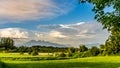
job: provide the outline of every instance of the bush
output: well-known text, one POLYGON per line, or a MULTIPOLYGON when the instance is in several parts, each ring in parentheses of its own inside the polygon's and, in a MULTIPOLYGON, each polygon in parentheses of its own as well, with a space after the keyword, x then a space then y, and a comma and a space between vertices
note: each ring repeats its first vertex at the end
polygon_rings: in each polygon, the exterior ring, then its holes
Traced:
POLYGON ((90 51, 86 51, 84 52, 80 52, 72 55, 74 56, 71 57, 75 58, 79 58, 88 57, 92 56, 92 53, 90 51))
POLYGON ((80 45, 79 50, 81 51, 79 52, 84 52, 88 50, 88 48, 84 45, 80 45))
POLYGON ((31 55, 36 56, 34 55, 39 55, 38 50, 37 52, 36 50, 32 52, 31 55))
POLYGON ((55 53, 54 56, 57 57, 60 55, 57 53, 55 53))
POLYGON ((72 53, 68 53, 67 56, 68 57, 72 57, 74 55, 72 53))
POLYGON ((70 47, 68 50, 69 53, 75 53, 76 51, 77 50, 73 47, 70 47))
POLYGON ((59 54, 59 57, 66 57, 66 54, 63 52, 59 54))
POLYGON ((30 56, 32 52, 30 51, 28 51, 28 53, 30 56))
POLYGON ((75 53, 69 56, 70 58, 72 55, 72 58, 79 58, 79 53, 75 53))
POLYGON ((89 51, 85 51, 84 53, 83 51, 82 57, 88 57, 92 56, 92 53, 89 51))
POLYGON ((24 55, 24 52, 20 52, 20 55, 24 55))
POLYGON ((96 56, 100 53, 100 49, 94 46, 90 49, 90 51, 92 55, 92 56, 96 56))

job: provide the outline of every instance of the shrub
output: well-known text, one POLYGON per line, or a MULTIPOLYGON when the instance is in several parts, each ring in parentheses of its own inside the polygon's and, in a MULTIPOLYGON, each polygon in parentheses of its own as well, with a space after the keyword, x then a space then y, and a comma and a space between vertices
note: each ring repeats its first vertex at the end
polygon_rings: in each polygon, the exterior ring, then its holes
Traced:
POLYGON ((72 57, 74 55, 72 53, 68 53, 67 56, 68 57, 72 57))
POLYGON ((90 49, 90 51, 92 55, 92 56, 96 56, 100 53, 100 49, 94 46, 90 49))
POLYGON ((88 57, 92 56, 92 53, 89 51, 85 51, 84 53, 83 51, 82 57, 88 57))
POLYGON ((66 54, 63 52, 59 54, 59 57, 66 57, 66 54))
POLYGON ((57 53, 54 54, 55 58, 56 57, 60 55, 57 53))
POLYGON ((84 52, 88 50, 88 48, 84 45, 80 45, 79 50, 81 51, 79 52, 84 52))
POLYGON ((28 53, 30 56, 32 52, 30 51, 28 51, 28 53))
POLYGON ((24 52, 20 52, 20 55, 24 55, 24 52))
POLYGON ((79 58, 88 57, 92 56, 92 53, 90 51, 87 51, 83 52, 79 52, 75 54, 74 53, 72 57, 75 58, 79 58))
POLYGON ((31 55, 36 56, 34 55, 39 55, 38 51, 36 50, 32 52, 31 55))
POLYGON ((68 50, 69 53, 75 53, 76 51, 77 50, 73 47, 70 47, 68 50))
POLYGON ((74 58, 79 58, 79 53, 76 53, 71 56, 74 58))

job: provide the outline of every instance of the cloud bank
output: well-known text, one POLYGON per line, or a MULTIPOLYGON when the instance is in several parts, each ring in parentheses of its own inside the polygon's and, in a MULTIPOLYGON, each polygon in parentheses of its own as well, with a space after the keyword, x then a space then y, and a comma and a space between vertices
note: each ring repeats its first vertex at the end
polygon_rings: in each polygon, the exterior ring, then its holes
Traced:
POLYGON ((102 27, 103 26, 99 23, 89 23, 79 22, 81 23, 71 24, 64 24, 50 25, 39 25, 38 28, 42 28, 50 30, 59 32, 61 35, 65 36, 64 39, 65 39, 64 42, 66 41, 68 44, 71 40, 71 44, 73 41, 74 45, 75 43, 79 44, 83 43, 84 44, 99 43, 104 43, 106 39, 107 39, 109 35, 107 31, 108 30, 103 30, 102 27))
MULTIPOLYGON (((17 21, 17 23, 21 21, 32 20, 37 20, 39 19, 40 20, 48 18, 47 19, 53 18, 67 13, 72 9, 73 4, 71 2, 67 2, 70 0, 64 0, 66 1, 62 0, 60 1, 50 0, 0 0, 0 20, 2 21, 7 21, 5 20, 10 21, 16 23, 17 21), (60 4, 61 3, 63 4, 60 4)), ((2 22, 4 23, 6 22, 2 22)))
POLYGON ((53 42, 57 43, 70 45, 77 46, 80 44, 91 44, 100 43, 104 43, 106 39, 107 39, 109 35, 107 31, 108 30, 103 30, 102 27, 103 26, 99 23, 89 23, 79 22, 81 23, 69 24, 61 24, 45 25, 40 25, 36 27, 39 29, 48 30, 50 31, 45 32, 37 31, 27 30, 19 28, 12 28, 0 29, 0 37, 6 37, 21 38, 33 39, 38 40, 44 40, 53 42))

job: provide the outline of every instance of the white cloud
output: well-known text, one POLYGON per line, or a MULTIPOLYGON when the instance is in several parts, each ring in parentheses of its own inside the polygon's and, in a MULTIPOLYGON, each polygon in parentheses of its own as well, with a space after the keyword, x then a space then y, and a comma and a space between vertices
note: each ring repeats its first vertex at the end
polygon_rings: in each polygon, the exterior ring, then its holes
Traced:
POLYGON ((67 25, 63 24, 60 24, 61 28, 71 28, 73 26, 78 26, 82 24, 84 24, 84 22, 79 22, 81 23, 71 24, 65 24, 67 25))
POLYGON ((91 44, 100 43, 104 43, 106 39, 107 39, 109 35, 107 31, 102 29, 102 25, 99 23, 84 23, 80 24, 76 23, 74 24, 63 24, 62 23, 63 26, 61 26, 60 25, 62 24, 60 24, 56 25, 55 24, 53 25, 40 25, 37 27, 44 29, 42 28, 47 29, 48 29, 50 30, 46 32, 45 30, 45 32, 37 31, 27 30, 19 28, 10 28, 0 29, 0 37, 5 37, 20 38, 25 38, 37 40, 44 40, 53 42, 63 44, 76 45, 76 46, 80 44, 89 44, 93 43, 91 44), (65 26, 69 26, 67 28, 65 27, 63 28, 64 25, 65 26))
POLYGON ((5 20, 14 22, 18 22, 28 20, 45 19, 47 18, 48 19, 64 14, 65 14, 71 10, 73 5, 68 3, 65 1, 61 0, 61 1, 65 2, 61 4, 53 1, 54 0, 0 0, 0 20, 5 21, 5 20))
MULTIPOLYGON (((91 23, 79 22, 81 23, 69 24, 60 24, 54 25, 56 24, 52 25, 40 25, 37 27, 41 28, 48 29, 52 31, 58 31, 56 32, 61 34, 59 35, 63 34, 61 35, 66 36, 68 36, 63 38, 65 39, 61 42, 65 41, 63 42, 67 43, 65 42, 75 44, 77 45, 81 43, 87 44, 92 43, 104 43, 106 39, 107 39, 109 35, 107 31, 108 30, 103 30, 102 27, 103 26, 99 23, 91 23), (74 41, 73 43, 71 42, 74 41)), ((53 35, 54 37, 54 34, 50 34, 53 35)))
POLYGON ((48 34, 52 37, 61 38, 66 38, 67 36, 61 34, 60 32, 56 31, 52 31, 48 34))
POLYGON ((28 38, 28 35, 29 33, 25 31, 21 31, 20 29, 16 28, 7 28, 3 29, 0 29, 0 37, 6 37, 19 38, 28 38))

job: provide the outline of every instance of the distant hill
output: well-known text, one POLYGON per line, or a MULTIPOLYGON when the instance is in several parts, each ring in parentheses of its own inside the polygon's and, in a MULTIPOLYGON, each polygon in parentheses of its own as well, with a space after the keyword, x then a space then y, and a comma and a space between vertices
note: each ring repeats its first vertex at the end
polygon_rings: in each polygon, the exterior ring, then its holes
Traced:
MULTIPOLYGON (((38 45, 39 46, 47 46, 60 47, 73 47, 69 45, 71 44, 65 44, 67 45, 63 44, 60 44, 47 41, 41 40, 36 40, 22 39, 14 39, 15 43, 16 43, 15 46, 28 46, 29 47, 38 45)), ((93 47, 91 46, 95 46, 99 47, 100 43, 94 43, 90 44, 84 44, 89 48, 93 47)), ((79 49, 79 46, 78 47, 79 49)))
MULTIPOLYGON (((27 42, 22 44, 22 45, 31 47, 32 46, 37 46, 35 45, 40 46, 46 46, 59 47, 68 47, 68 46, 61 44, 54 43, 46 41, 38 40, 39 41, 35 40, 31 40, 27 42)), ((19 46, 20 46, 20 45, 19 44, 19 46)))

